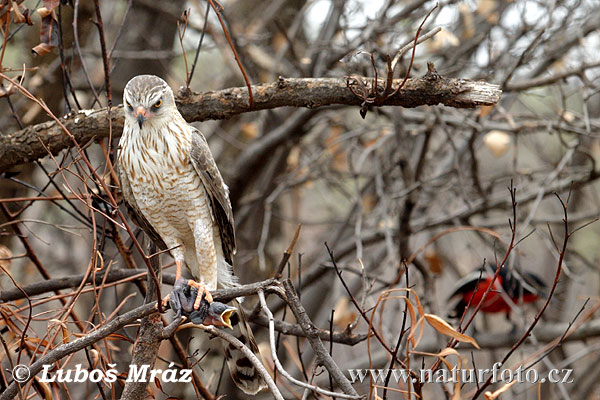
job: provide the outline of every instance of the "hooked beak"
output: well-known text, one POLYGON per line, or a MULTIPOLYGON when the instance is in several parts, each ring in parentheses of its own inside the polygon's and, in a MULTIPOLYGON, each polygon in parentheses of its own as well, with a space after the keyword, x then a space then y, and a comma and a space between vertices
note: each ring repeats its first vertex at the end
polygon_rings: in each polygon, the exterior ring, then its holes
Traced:
POLYGON ((143 124, 146 120, 146 111, 144 107, 140 106, 136 108, 136 118, 140 128, 141 129, 143 124))

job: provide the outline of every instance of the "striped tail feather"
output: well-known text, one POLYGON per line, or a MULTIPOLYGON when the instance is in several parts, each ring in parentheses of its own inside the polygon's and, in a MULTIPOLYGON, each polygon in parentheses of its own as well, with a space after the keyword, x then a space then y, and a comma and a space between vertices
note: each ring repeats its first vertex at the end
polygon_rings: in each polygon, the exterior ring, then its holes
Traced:
MULTIPOLYGON (((237 387, 247 394, 253 395, 267 387, 262 377, 248 358, 239 350, 232 345, 224 341, 221 341, 231 377, 237 387)), ((231 302, 232 306, 238 308, 237 318, 231 318, 231 322, 233 327, 233 335, 250 349, 260 360, 260 354, 257 344, 242 307, 240 303, 235 299, 231 302)))

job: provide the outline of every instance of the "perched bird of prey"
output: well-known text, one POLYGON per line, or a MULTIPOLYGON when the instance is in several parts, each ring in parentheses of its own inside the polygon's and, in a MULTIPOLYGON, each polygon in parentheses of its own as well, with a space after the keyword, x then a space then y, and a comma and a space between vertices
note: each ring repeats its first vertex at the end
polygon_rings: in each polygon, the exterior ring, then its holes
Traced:
MULTIPOLYGON (((232 257, 235 251, 235 239, 233 217, 227 187, 224 183, 205 138, 197 129, 187 123, 176 108, 173 92, 164 80, 154 75, 141 75, 133 78, 126 85, 123 97, 125 121, 118 152, 119 174, 123 198, 133 220, 161 249, 168 249, 176 262, 176 283, 174 292, 187 285, 192 286, 197 295, 193 307, 198 310, 203 297, 210 303, 213 299, 209 292, 219 287, 229 287, 235 284, 232 268, 232 257), (195 280, 187 281, 181 278, 184 263, 195 280)), ((266 385, 250 361, 239 350, 226 346, 225 353, 233 381, 246 393, 255 394, 266 385)), ((258 348, 241 308, 237 303, 240 318, 234 321, 236 337, 258 354, 258 348)), ((170 294, 177 299, 185 298, 180 292, 170 294)))

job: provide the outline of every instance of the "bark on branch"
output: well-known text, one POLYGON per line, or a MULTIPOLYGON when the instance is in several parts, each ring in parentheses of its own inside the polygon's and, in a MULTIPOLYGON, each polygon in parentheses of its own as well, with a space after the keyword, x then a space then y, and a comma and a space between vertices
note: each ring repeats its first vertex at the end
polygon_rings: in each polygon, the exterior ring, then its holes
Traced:
MULTIPOLYGON (((178 107, 185 119, 190 122, 212 119, 222 119, 246 112, 283 107, 302 107, 313 108, 331 105, 352 105, 359 106, 363 101, 348 89, 347 84, 359 79, 368 87, 372 85, 373 78, 353 77, 351 78, 317 78, 295 79, 279 78, 277 82, 254 85, 252 89, 254 96, 254 107, 250 110, 248 106, 248 92, 246 87, 239 87, 197 94, 187 94, 182 91, 177 97, 178 107)), ((494 105, 499 101, 501 93, 500 86, 484 82, 461 79, 447 79, 436 74, 428 73, 425 77, 409 79, 401 90, 394 96, 388 99, 384 105, 408 107, 443 104, 450 107, 471 108, 482 105, 494 105)), ((31 162, 46 156, 48 148, 54 155, 73 144, 56 122, 50 121, 28 127, 15 132, 0 134, 0 173, 20 164, 31 162)), ((81 145, 109 136, 108 109, 98 110, 85 110, 70 114, 62 118, 62 122, 81 145)), ((122 131, 124 117, 122 106, 112 107, 113 137, 119 137, 122 131)), ((383 89, 384 83, 381 79, 378 85, 383 89)), ((395 80, 393 87, 399 84, 399 80, 395 80)))

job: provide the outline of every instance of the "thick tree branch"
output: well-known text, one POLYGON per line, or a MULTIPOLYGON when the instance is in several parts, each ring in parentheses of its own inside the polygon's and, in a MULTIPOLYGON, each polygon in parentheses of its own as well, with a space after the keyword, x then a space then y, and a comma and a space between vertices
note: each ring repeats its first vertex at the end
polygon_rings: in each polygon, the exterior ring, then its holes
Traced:
MULTIPOLYGON (((292 79, 281 78, 276 82, 251 86, 254 96, 254 106, 252 110, 248 109, 248 89, 240 87, 205 93, 178 96, 178 107, 187 121, 198 121, 211 119, 222 119, 246 112, 283 107, 301 107, 314 108, 337 104, 359 106, 363 102, 347 88, 347 78, 292 79)), ((408 80, 398 94, 387 100, 384 105, 410 107, 441 104, 452 107, 471 108, 481 105, 493 105, 499 101, 501 93, 498 85, 461 79, 447 79, 435 74, 428 74, 423 77, 408 80)), ((0 172, 4 172, 17 165, 37 160, 46 156, 48 149, 54 154, 72 145, 72 141, 55 121, 49 121, 14 132, 0 135, 0 172)), ((97 110, 85 110, 65 116, 61 121, 81 145, 109 136, 108 112, 106 108, 97 110)), ((112 133, 116 138, 121 134, 123 123, 123 114, 122 105, 111 109, 113 129, 112 133)), ((358 79, 371 86, 372 78, 353 77, 348 79, 351 85, 358 79)), ((394 87, 399 84, 399 80, 394 80, 394 87)), ((384 82, 379 80, 379 86, 384 87, 384 82)))
MULTIPOLYGON (((140 367, 148 365, 150 369, 154 368, 160 345, 163 339, 163 322, 159 313, 144 316, 141 321, 133 351, 132 359, 130 365, 136 365, 140 367)), ((143 398, 145 394, 148 382, 132 380, 134 381, 126 381, 121 400, 133 400, 143 398)), ((157 289, 151 274, 147 274, 147 288, 145 300, 145 304, 153 304, 162 299, 157 299, 157 289)), ((162 282, 162 275, 158 257, 154 257, 150 259, 151 266, 155 274, 158 278, 158 283, 162 282)), ((152 241, 149 245, 148 252, 151 254, 158 250, 152 241)))

